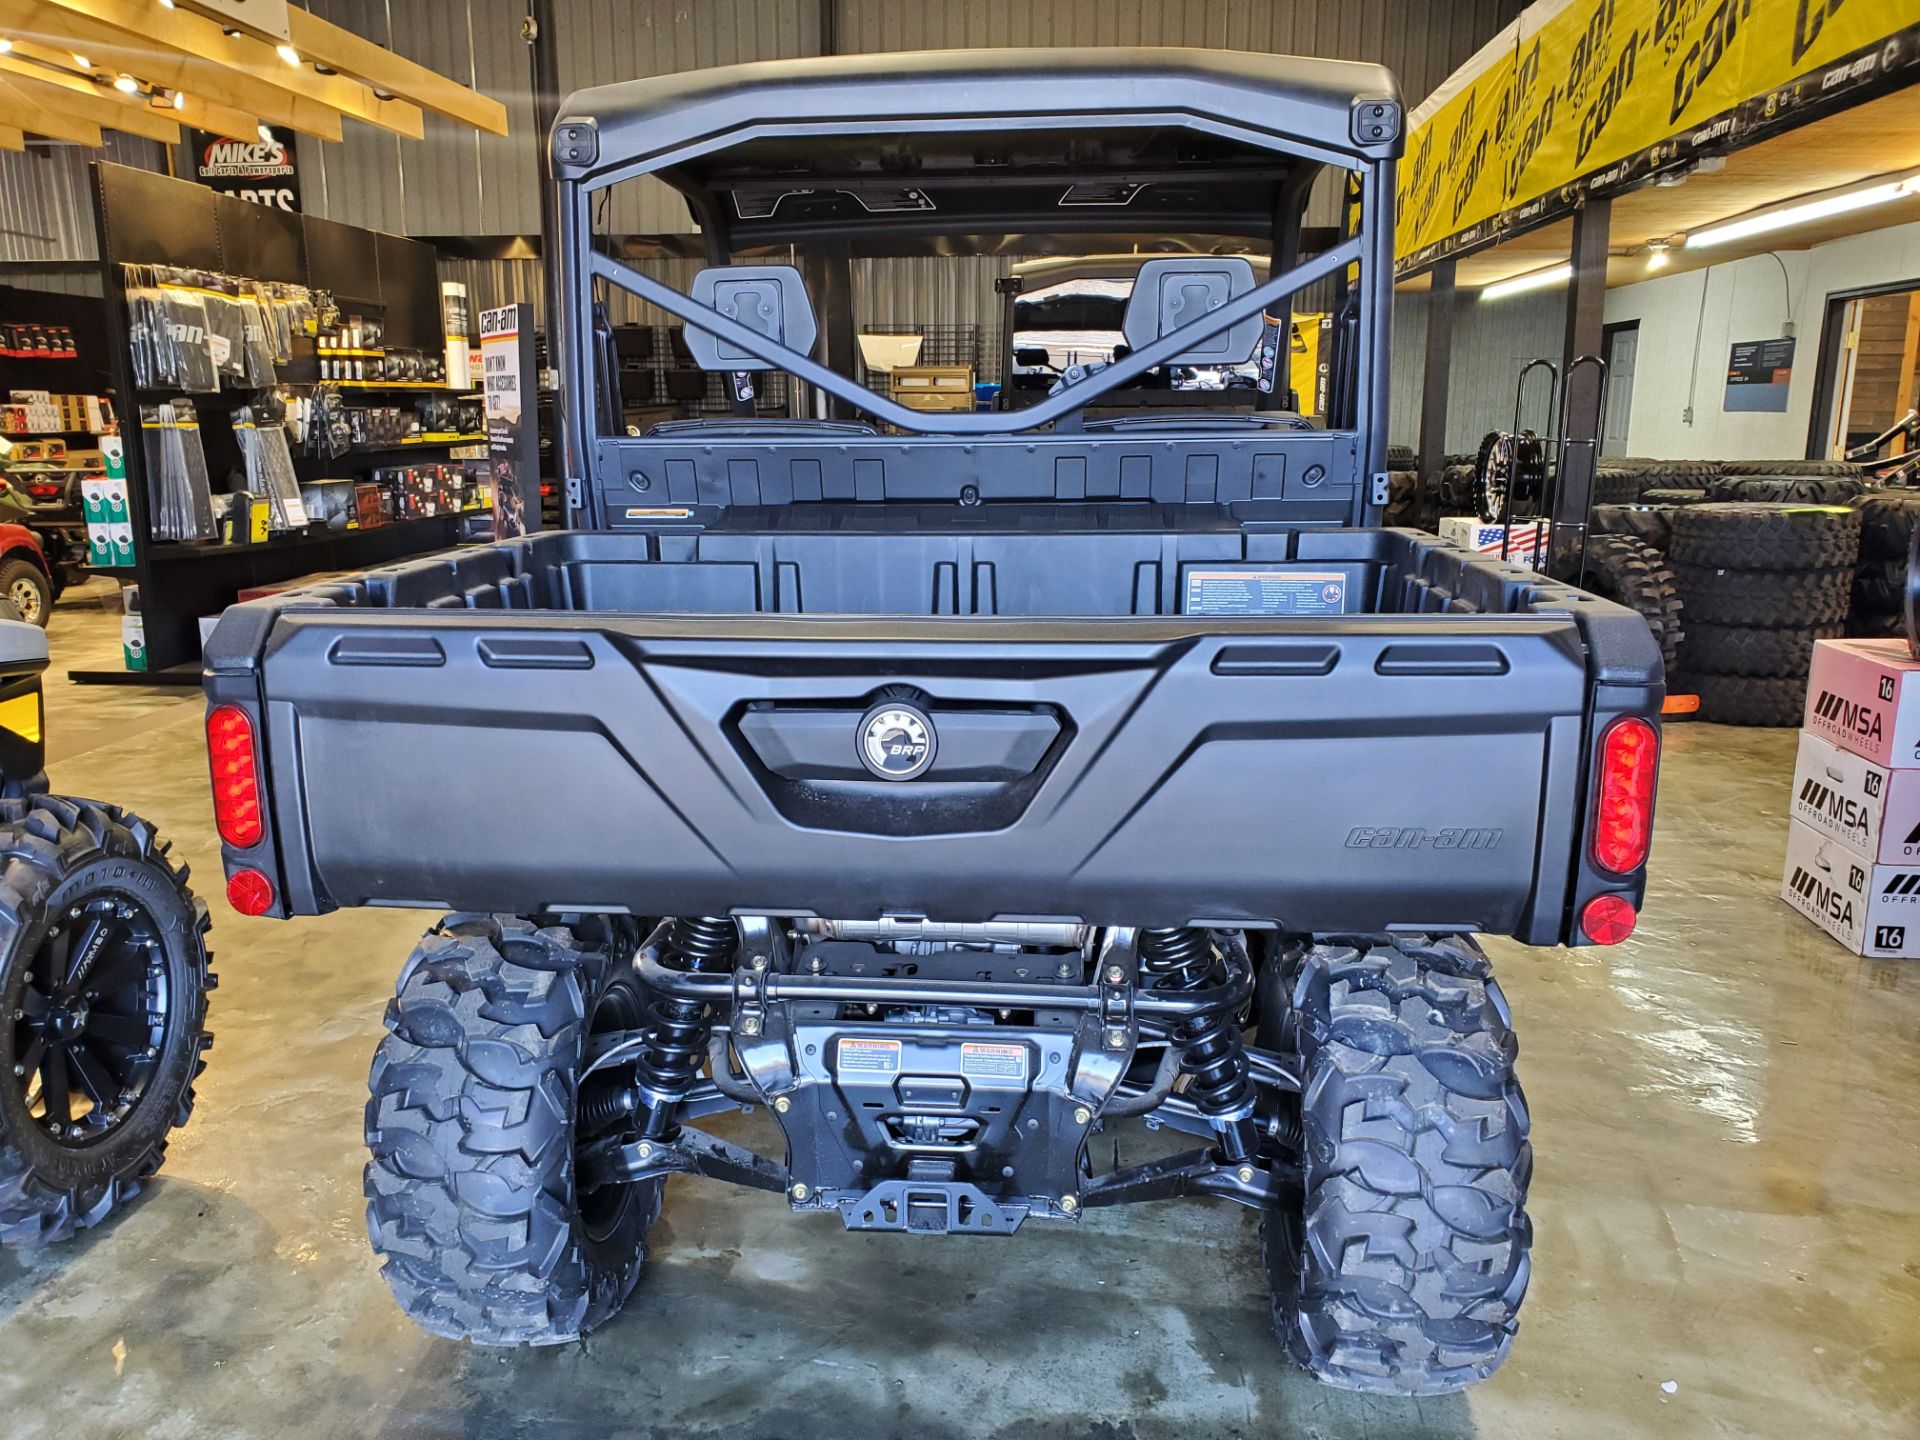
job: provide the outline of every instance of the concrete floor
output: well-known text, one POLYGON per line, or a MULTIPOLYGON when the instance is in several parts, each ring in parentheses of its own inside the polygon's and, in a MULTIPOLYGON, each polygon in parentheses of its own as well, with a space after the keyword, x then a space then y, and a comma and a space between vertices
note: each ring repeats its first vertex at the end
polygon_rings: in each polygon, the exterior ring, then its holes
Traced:
POLYGON ((1518 1024, 1536 1143, 1534 1284, 1514 1353, 1499 1376, 1466 1396, 1418 1403, 1365 1400, 1320 1388, 1284 1364, 1269 1332, 1249 1213, 1197 1202, 1095 1214, 1075 1230, 1035 1227, 1011 1242, 845 1235, 823 1220, 790 1220, 778 1199, 680 1179, 670 1189, 649 1273, 623 1316, 582 1345, 522 1354, 475 1351, 425 1337, 402 1319, 377 1275, 362 1225, 360 1116, 366 1070, 393 975, 429 915, 369 911, 289 923, 243 920, 226 909, 212 837, 197 692, 73 688, 66 666, 116 662, 116 620, 77 601, 55 614, 49 704, 54 788, 130 804, 160 824, 191 862, 215 912, 217 1043, 197 1114, 147 1198, 111 1225, 46 1254, 0 1254, 0 1432, 8 1437, 550 1435, 837 1437, 1299 1437, 1920 1436, 1920 966, 1854 959, 1776 900, 1793 736, 1701 726, 1670 730, 1654 881, 1640 932, 1622 948, 1564 953, 1493 945, 1518 1024))

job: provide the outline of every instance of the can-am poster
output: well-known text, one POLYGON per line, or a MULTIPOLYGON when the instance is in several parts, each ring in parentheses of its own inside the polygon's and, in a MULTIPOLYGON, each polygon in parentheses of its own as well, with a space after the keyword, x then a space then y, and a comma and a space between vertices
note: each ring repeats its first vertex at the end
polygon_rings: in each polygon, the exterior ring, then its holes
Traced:
POLYGON ((292 132, 268 126, 252 138, 225 137, 197 129, 191 131, 195 179, 221 193, 289 212, 300 212, 301 204, 292 132))

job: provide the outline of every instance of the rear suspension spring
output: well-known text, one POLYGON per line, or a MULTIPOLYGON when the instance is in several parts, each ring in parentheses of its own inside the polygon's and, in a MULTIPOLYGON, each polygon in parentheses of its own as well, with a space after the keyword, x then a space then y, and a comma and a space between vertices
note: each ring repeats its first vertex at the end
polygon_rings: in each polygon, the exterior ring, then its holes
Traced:
MULTIPOLYGON (((1181 1051, 1181 1068, 1188 1077, 1186 1095, 1216 1129, 1225 1159, 1235 1162, 1252 1158, 1257 1148, 1258 1132, 1252 1117, 1254 1089, 1239 1030, 1230 1016, 1213 1011, 1185 1021, 1173 1032, 1172 1042, 1181 1051)), ((1215 956, 1208 932, 1195 928, 1147 928, 1139 933, 1139 958, 1148 989, 1191 992, 1209 985, 1215 956)))
MULTIPOLYGON (((641 1092, 652 1102, 645 1129, 649 1136, 663 1136, 671 1131, 673 1108, 694 1088, 707 1053, 713 1022, 708 1006, 700 1001, 652 994, 647 1001, 646 1043, 635 1068, 641 1092)), ((736 923, 725 917, 682 917, 671 921, 659 959, 670 968, 699 972, 728 970, 740 940, 736 923)))

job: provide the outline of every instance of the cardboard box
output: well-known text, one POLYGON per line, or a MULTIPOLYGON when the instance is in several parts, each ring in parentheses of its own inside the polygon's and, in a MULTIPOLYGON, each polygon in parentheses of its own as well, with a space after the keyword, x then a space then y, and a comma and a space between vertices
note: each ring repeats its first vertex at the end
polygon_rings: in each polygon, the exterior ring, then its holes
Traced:
MULTIPOLYGON (((1442 541, 1495 558, 1500 557, 1505 530, 1501 525, 1485 523, 1474 516, 1441 518, 1439 532, 1442 541)), ((1544 520, 1518 522, 1511 527, 1513 534, 1507 557, 1511 562, 1531 565, 1546 542, 1548 526, 1544 520)))
POLYGON ((1815 642, 1802 728, 1886 769, 1920 768, 1920 663, 1914 662, 1904 639, 1841 639, 1815 642))
POLYGON ((129 671, 146 671, 147 665, 143 616, 139 608, 140 602, 138 586, 129 585, 122 590, 123 613, 121 630, 122 634, 124 668, 129 671))
POLYGON ((1855 953, 1874 958, 1920 958, 1920 867, 1875 864, 1865 855, 1797 820, 1790 824, 1781 895, 1784 900, 1855 953))
POLYGON ((1877 765, 1810 732, 1801 732, 1790 805, 1790 816, 1882 864, 1920 865, 1920 770, 1892 770, 1877 765))

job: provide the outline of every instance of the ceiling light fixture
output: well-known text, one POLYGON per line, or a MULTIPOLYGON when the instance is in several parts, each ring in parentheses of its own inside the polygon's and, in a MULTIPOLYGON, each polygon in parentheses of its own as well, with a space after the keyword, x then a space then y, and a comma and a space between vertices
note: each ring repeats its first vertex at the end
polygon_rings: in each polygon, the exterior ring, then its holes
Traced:
POLYGON ((264 143, 272 143, 273 139, 273 134, 269 127, 263 122, 258 124, 257 129, 257 133, 260 140, 264 143))
POLYGON ((172 10, 175 8, 175 0, 159 0, 160 5, 165 9, 172 10))
POLYGON ((1664 240, 1647 241, 1647 267, 1650 271, 1664 269, 1671 261, 1669 241, 1664 240))
POLYGON ((302 63, 301 55, 290 44, 283 43, 276 45, 276 52, 281 59, 290 66, 299 67, 302 63))
POLYGON ((1516 276, 1486 285, 1479 292, 1481 301, 1489 301, 1515 294, 1564 284, 1572 278, 1573 270, 1570 263, 1563 263, 1549 268, 1516 276))
POLYGON ((184 110, 186 101, 186 97, 183 91, 175 91, 172 97, 172 107, 176 110, 184 110))
POLYGON ((1915 195, 1920 176, 1909 176, 1898 181, 1884 182, 1772 210, 1711 226, 1689 234, 1685 243, 1690 248, 1708 247, 1838 216, 1915 195))
POLYGON ((10 53, 13 48, 13 42, 10 38, 0 37, 0 54, 10 53))
POLYGON ((129 74, 121 73, 113 82, 113 88, 125 94, 138 94, 140 87, 139 82, 129 74))
POLYGON ((73 53, 72 58, 77 67, 84 71, 92 70, 92 61, 87 57, 78 53, 73 53))

